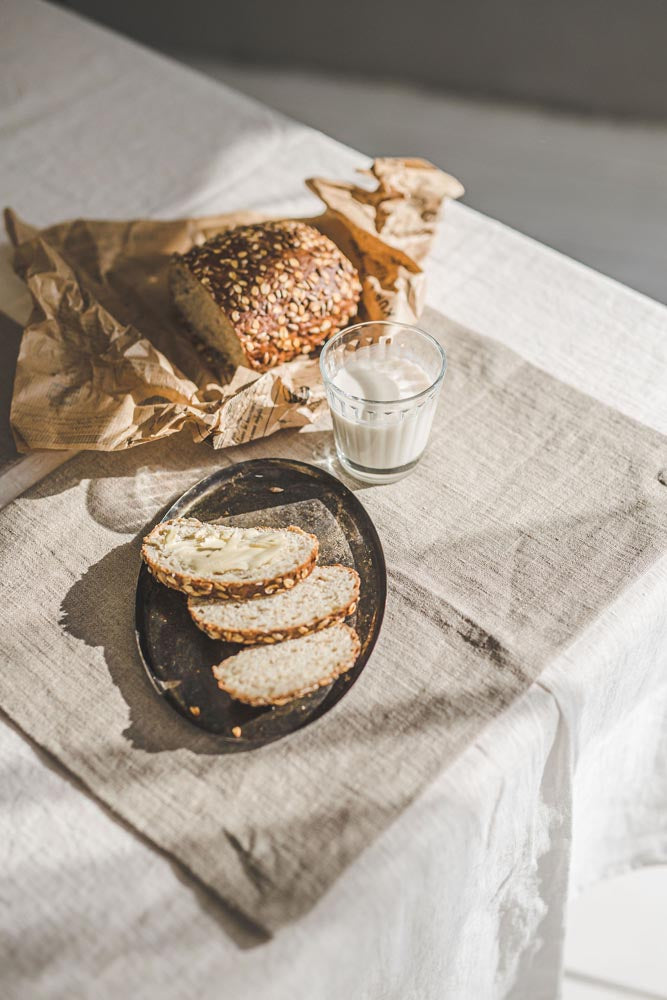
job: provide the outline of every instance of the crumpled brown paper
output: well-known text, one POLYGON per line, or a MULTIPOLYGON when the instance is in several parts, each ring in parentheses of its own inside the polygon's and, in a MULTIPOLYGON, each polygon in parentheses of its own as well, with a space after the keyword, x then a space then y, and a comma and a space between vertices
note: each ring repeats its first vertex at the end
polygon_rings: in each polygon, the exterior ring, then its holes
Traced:
MULTIPOLYGON (((166 222, 149 220, 111 221, 74 220, 37 231, 6 209, 5 224, 15 250, 15 269, 31 290, 34 312, 23 334, 15 378, 11 412, 12 429, 19 449, 119 450, 172 434, 189 424, 197 439, 210 438, 215 449, 239 444, 286 427, 299 427, 312 422, 323 408, 324 396, 317 360, 302 357, 261 374, 242 368, 230 372, 221 357, 186 333, 171 306, 166 282, 169 257, 229 227, 262 218, 248 213, 166 222)), ((378 159, 366 174, 378 183, 373 189, 315 179, 306 182, 327 206, 324 214, 308 221, 332 238, 358 269, 363 288, 358 320, 389 318, 410 322, 418 318, 424 303, 424 276, 418 263, 428 252, 442 201, 463 194, 460 183, 424 160, 378 159)))

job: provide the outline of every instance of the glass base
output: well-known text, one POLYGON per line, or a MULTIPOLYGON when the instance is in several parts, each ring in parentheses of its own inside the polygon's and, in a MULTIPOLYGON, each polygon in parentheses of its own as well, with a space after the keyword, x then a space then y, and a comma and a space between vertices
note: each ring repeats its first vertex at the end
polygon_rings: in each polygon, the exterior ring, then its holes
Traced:
POLYGON ((338 458, 345 471, 354 478, 363 482, 374 484, 389 484, 398 481, 410 473, 419 462, 419 458, 405 465, 389 469, 380 469, 370 468, 358 465, 338 451, 338 458))

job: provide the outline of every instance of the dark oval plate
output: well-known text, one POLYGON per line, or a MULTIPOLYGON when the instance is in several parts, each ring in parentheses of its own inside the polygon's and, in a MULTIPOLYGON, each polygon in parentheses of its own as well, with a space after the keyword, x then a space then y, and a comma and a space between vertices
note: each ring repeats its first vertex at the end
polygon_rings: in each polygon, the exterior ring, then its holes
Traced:
POLYGON ((339 562, 354 567, 362 580, 356 614, 349 620, 359 635, 362 649, 353 669, 326 687, 280 707, 254 708, 235 701, 218 689, 210 668, 241 647, 208 638, 189 618, 185 595, 160 585, 142 564, 136 594, 136 632, 139 651, 153 687, 172 707, 194 725, 221 736, 221 752, 252 749, 269 743, 307 725, 324 714, 346 694, 365 666, 379 634, 386 600, 386 566, 380 541, 369 515, 354 494, 341 481, 313 465, 282 459, 259 459, 230 466, 198 482, 175 502, 162 519, 184 516, 245 526, 263 524, 278 527, 295 524, 317 535, 320 541, 320 564, 339 562))

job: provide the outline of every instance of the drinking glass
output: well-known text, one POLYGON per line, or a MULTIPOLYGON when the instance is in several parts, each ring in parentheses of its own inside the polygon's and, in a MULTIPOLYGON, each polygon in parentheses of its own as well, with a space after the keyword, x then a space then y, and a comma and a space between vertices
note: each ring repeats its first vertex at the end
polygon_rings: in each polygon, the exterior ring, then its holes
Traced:
POLYGON ((320 365, 332 417, 337 454, 343 468, 356 479, 371 483, 391 483, 408 474, 418 463, 426 447, 446 368, 446 355, 439 343, 429 334, 415 327, 392 321, 371 321, 347 328, 337 333, 325 344, 320 357, 320 365), (346 373, 355 370, 358 395, 353 394, 336 382, 349 383, 346 373), (409 375, 419 391, 410 392, 409 375), (397 398, 399 391, 406 392, 410 394, 397 398), (400 391, 395 383, 402 383, 400 391))

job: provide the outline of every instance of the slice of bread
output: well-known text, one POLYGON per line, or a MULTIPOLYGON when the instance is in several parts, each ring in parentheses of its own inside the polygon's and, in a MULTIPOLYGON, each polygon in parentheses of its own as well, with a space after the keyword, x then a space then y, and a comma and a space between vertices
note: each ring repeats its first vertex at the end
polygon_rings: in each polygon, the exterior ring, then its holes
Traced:
POLYGON ((268 646, 259 646, 244 650, 211 667, 219 688, 225 691, 234 699, 254 706, 281 705, 330 683, 354 666, 360 651, 360 643, 356 631, 344 624, 336 624, 309 635, 268 646))
POLYGON ((290 589, 310 574, 317 560, 319 544, 316 536, 293 526, 281 530, 268 527, 242 528, 202 522, 194 518, 177 518, 157 524, 144 539, 141 555, 151 573, 163 584, 191 595, 244 599, 273 594, 290 589))
POLYGON ((274 643, 308 634, 343 620, 355 610, 359 592, 359 577, 355 570, 339 565, 316 567, 307 578, 291 589, 276 595, 245 601, 222 600, 194 597, 188 598, 188 609, 195 623, 212 638, 225 641, 252 645, 274 643))

